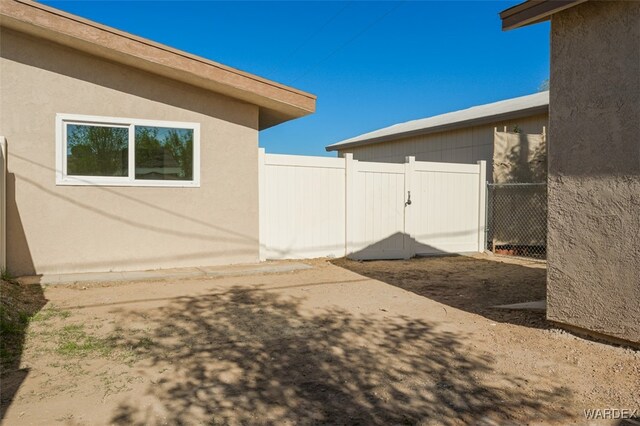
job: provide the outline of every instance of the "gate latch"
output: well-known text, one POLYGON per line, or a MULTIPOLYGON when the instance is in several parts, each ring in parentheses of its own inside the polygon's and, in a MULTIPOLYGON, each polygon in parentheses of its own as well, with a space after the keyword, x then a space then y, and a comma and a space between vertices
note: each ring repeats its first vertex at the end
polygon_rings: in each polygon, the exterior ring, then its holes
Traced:
POLYGON ((406 191, 408 192, 408 197, 406 202, 405 203, 405 207, 410 205, 412 204, 410 191, 406 191))

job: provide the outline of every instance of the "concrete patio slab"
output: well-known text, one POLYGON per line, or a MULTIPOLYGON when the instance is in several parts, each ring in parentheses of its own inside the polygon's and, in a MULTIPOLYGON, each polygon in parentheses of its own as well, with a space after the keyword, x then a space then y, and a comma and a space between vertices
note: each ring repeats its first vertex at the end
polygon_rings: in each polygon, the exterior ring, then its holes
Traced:
POLYGON ((18 278, 19 282, 26 284, 36 284, 49 285, 88 282, 107 282, 130 281, 160 280, 190 278, 197 277, 240 276, 258 274, 283 273, 313 268, 308 264, 296 262, 267 262, 258 264, 248 264, 208 267, 197 267, 139 271, 62 274, 49 274, 37 276, 26 276, 18 278))
POLYGON ((202 271, 208 276, 227 276, 242 275, 258 273, 278 273, 289 272, 299 270, 311 269, 313 267, 304 263, 282 262, 284 263, 274 262, 248 265, 236 265, 220 267, 202 267, 197 269, 202 271))

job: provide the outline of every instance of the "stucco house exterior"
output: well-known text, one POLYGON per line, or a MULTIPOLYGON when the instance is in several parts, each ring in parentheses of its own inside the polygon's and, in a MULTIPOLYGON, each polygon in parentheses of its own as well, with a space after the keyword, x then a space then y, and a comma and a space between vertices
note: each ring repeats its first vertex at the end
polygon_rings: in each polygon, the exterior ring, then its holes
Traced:
POLYGON ((1 0, 0 67, 0 135, 6 139, 7 162, 6 260, 9 271, 15 275, 151 269, 259 261, 258 174, 258 131, 312 113, 316 107, 313 95, 30 1, 1 0))
POLYGON ((568 327, 621 340, 640 343, 640 2, 575 0, 571 1, 528 1, 501 12, 503 29, 508 30, 544 20, 551 20, 550 124, 548 133, 553 142, 548 156, 548 241, 547 318, 568 327))
MULTIPOLYGON (((341 158, 347 153, 352 153, 355 160, 397 163, 404 163, 407 156, 414 156, 417 161, 427 161, 476 164, 480 160, 486 161, 488 170, 492 168, 494 152, 494 133, 496 128, 501 131, 506 127, 509 132, 515 129, 523 133, 542 134, 548 125, 549 92, 545 91, 529 95, 477 106, 466 109, 397 124, 360 135, 326 146, 327 151, 336 151, 341 158)), ((492 173, 488 172, 488 179, 492 181, 492 173)))

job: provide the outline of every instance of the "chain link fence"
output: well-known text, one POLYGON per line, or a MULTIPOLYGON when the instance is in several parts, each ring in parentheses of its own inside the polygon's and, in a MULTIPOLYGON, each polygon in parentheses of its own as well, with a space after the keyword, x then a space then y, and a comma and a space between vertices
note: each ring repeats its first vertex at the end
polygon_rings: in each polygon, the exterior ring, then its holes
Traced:
POLYGON ((488 183, 487 198, 487 249, 497 254, 527 257, 541 259, 546 259, 547 219, 547 188, 546 183, 510 183, 494 184, 488 183))

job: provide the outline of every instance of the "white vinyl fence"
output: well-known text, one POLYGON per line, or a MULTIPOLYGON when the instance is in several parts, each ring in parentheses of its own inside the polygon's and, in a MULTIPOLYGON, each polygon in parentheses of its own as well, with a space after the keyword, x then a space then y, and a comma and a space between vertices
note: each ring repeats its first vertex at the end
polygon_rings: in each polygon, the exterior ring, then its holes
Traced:
POLYGON ((331 256, 340 257, 345 256, 345 159, 331 158, 266 154, 260 149, 260 181, 260 238, 262 259, 295 259, 331 256))
POLYGON ((356 259, 396 259, 409 258, 417 254, 428 254, 483 251, 485 246, 485 162, 480 162, 476 165, 423 162, 417 162, 410 156, 405 164, 363 162, 354 160, 350 153, 343 158, 312 157, 266 154, 260 149, 260 229, 261 259, 291 259, 346 256, 356 259))
POLYGON ((6 139, 2 136, 0 136, 0 268, 6 268, 6 186, 7 160, 6 139))

